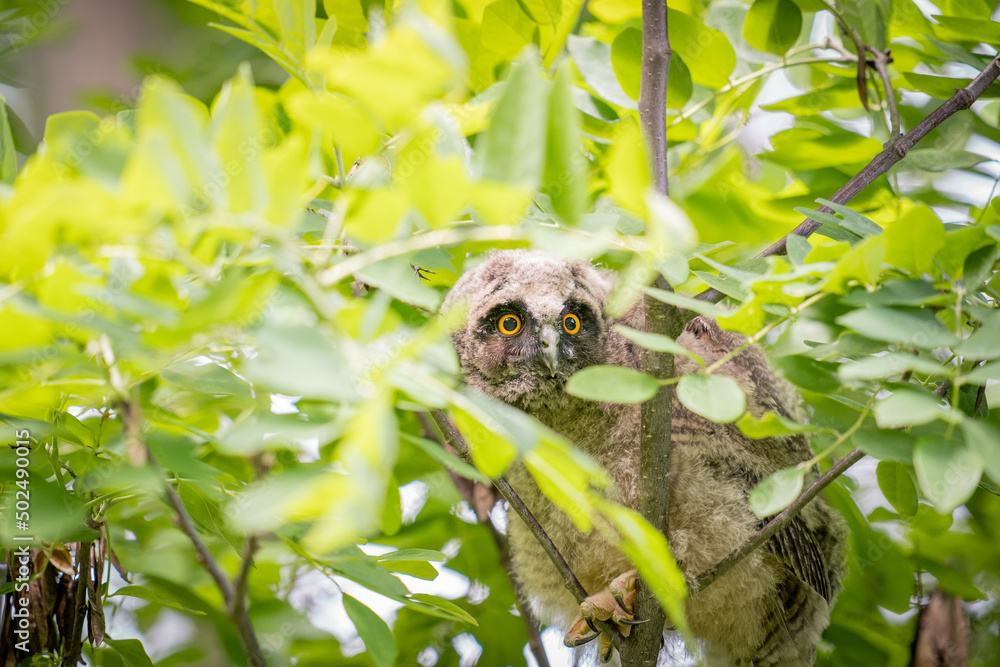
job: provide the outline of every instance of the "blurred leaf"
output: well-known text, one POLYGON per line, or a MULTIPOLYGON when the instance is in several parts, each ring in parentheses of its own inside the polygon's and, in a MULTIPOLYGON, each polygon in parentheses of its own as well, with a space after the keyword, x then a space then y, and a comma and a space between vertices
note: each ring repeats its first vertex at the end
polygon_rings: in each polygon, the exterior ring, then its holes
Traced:
POLYGON ((654 377, 629 368, 618 366, 591 366, 576 373, 567 381, 566 390, 571 395, 594 401, 622 403, 641 403, 653 397, 659 389, 659 383, 654 377))
POLYGON ((909 345, 922 349, 931 350, 937 347, 950 347, 957 342, 955 337, 941 322, 932 311, 881 307, 873 307, 855 310, 837 318, 837 323, 850 328, 872 339, 909 345))
POLYGON ((911 389, 897 389, 891 395, 876 401, 873 410, 874 415, 879 426, 883 428, 892 428, 922 424, 938 419, 956 423, 961 419, 960 415, 943 406, 940 399, 928 392, 911 389))
POLYGON ((892 461, 880 461, 877 467, 877 477, 879 486, 883 494, 896 511, 903 515, 912 516, 916 513, 918 502, 915 486, 906 467, 899 463, 892 461))
POLYGON ((745 436, 752 439, 761 439, 776 436, 783 436, 801 433, 824 432, 824 428, 812 425, 799 423, 785 417, 778 413, 769 411, 765 413, 760 420, 755 419, 750 413, 746 413, 738 420, 736 425, 745 436))
POLYGON ((563 220, 572 225, 577 223, 585 205, 586 187, 584 166, 585 160, 579 148, 581 143, 579 113, 573 104, 570 90, 569 67, 562 67, 555 76, 549 95, 549 104, 546 155, 542 184, 544 192, 549 195, 554 210, 563 220))
POLYGON ((949 514, 970 499, 976 488, 983 470, 983 461, 977 453, 961 445, 954 445, 939 437, 919 439, 915 447, 913 460, 921 490, 940 513, 949 514))
POLYGON ((626 109, 637 110, 636 102, 625 91, 620 83, 613 66, 611 46, 591 37, 585 37, 570 35, 567 41, 567 48, 585 82, 604 101, 626 109))
POLYGON ((374 612, 356 599, 348 595, 343 595, 342 599, 348 615, 363 640, 368 651, 378 667, 390 667, 394 664, 397 651, 395 639, 387 624, 374 612))
POLYGON ((147 654, 140 640, 136 639, 123 639, 117 640, 104 636, 104 643, 114 650, 121 658, 126 667, 153 667, 153 663, 147 654))
POLYGON ((743 34, 748 43, 760 50, 781 55, 785 53, 798 39, 802 23, 802 15, 798 6, 791 0, 754 0, 746 16, 743 34))
POLYGON ((147 600, 157 605, 169 607, 177 610, 189 615, 198 616, 206 615, 203 612, 187 608, 174 601, 166 599, 157 594, 153 591, 145 587, 136 585, 128 585, 118 589, 107 597, 126 596, 147 600))
POLYGON ((746 397, 736 380, 731 377, 722 375, 707 375, 699 373, 682 376, 678 384, 676 394, 681 403, 691 411, 711 421, 719 423, 735 422, 745 411, 746 397))
POLYGON ((282 394, 335 401, 352 400, 357 397, 345 358, 340 350, 314 328, 302 326, 268 326, 258 330, 256 336, 259 346, 259 354, 246 363, 245 374, 253 381, 271 390, 282 394))
POLYGON ((546 105, 538 104, 537 100, 544 99, 549 96, 550 84, 542 77, 537 54, 529 51, 526 56, 512 67, 510 76, 495 109, 489 126, 477 144, 477 152, 483 178, 533 187, 540 181, 545 165, 546 134, 548 111, 546 105))
POLYGON ((766 518, 781 511, 794 501, 801 491, 806 470, 800 467, 784 468, 772 474, 757 484, 750 492, 748 499, 751 510, 760 518, 766 518))
POLYGON ((945 171, 949 169, 967 169, 988 161, 989 158, 967 151, 941 150, 930 148, 926 149, 915 149, 908 152, 906 157, 900 163, 898 168, 902 170, 909 169, 937 172, 945 171))
POLYGON ((617 323, 613 328, 616 332, 643 348, 654 351, 687 356, 702 364, 700 358, 679 343, 665 335, 650 333, 634 329, 617 323))
POLYGON ((895 461, 909 464, 912 460, 912 452, 917 439, 903 431, 877 429, 869 428, 862 428, 855 432, 852 438, 853 443, 870 455, 878 459, 895 461))

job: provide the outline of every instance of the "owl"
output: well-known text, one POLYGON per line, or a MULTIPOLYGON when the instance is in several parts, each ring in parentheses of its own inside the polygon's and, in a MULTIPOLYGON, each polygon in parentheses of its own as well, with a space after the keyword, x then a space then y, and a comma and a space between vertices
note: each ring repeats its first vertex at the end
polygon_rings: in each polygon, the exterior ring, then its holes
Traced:
MULTIPOLYGON (((593 402, 566 393, 566 381, 581 368, 604 364, 640 369, 641 350, 612 329, 617 322, 641 330, 645 322, 642 300, 617 321, 606 317, 604 308, 617 276, 586 261, 569 261, 537 251, 507 250, 495 252, 460 278, 445 300, 444 311, 461 307, 465 320, 451 335, 468 386, 516 407, 563 435, 603 466, 611 476, 620 504, 639 510, 640 406, 593 402)), ((789 525, 711 585, 688 600, 686 610, 691 630, 701 641, 709 665, 784 666, 811 664, 840 584, 844 566, 842 520, 820 499, 809 504, 789 525)), ((764 524, 748 507, 748 491, 771 473, 810 458, 811 451, 803 435, 748 440, 734 425, 709 422, 674 401, 668 539, 673 554, 689 583, 741 545, 764 524)), ((510 517, 508 531, 516 576, 544 622, 566 629, 566 644, 575 646, 595 637, 586 620, 594 617, 616 621, 627 634, 636 574, 627 558, 596 531, 584 533, 541 492, 523 465, 514 465, 507 476, 591 596, 580 606, 566 589, 559 574, 520 518, 510 517)), ((801 419, 799 400, 791 388, 771 372, 760 349, 751 345, 716 371, 736 379, 746 394, 748 411, 757 418, 769 410, 792 419, 801 419)), ((746 342, 743 337, 720 329, 712 320, 700 316, 689 323, 677 341, 710 364, 746 342)), ((690 358, 678 356, 675 361, 677 374, 692 373, 698 367, 690 358)), ((604 660, 612 654, 606 640, 599 651, 604 660)))

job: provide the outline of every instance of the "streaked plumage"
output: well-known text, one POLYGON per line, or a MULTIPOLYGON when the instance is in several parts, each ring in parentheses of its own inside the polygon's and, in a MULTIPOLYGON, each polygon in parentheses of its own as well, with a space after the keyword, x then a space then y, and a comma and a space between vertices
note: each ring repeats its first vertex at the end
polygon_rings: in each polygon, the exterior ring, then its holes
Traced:
MULTIPOLYGON (((519 408, 564 435, 602 464, 614 479, 620 503, 638 509, 640 405, 597 404, 565 394, 565 382, 575 371, 598 363, 640 367, 640 349, 611 329, 615 323, 604 316, 604 306, 616 276, 584 262, 568 262, 540 252, 498 251, 460 279, 446 301, 445 309, 466 303, 466 324, 452 335, 468 385, 519 408), (498 331, 498 318, 513 312, 522 324, 515 336, 498 331), (580 329, 574 336, 558 326, 569 312, 579 315, 580 329)), ((821 499, 810 504, 791 525, 688 603, 691 628, 704 641, 709 665, 809 665, 839 586, 843 568, 843 523, 821 499)), ((714 424, 674 403, 669 544, 686 577, 692 580, 738 547, 763 524, 748 508, 747 494, 760 479, 812 456, 804 435, 750 441, 732 424, 714 424)), ((608 586, 614 577, 632 568, 627 558, 595 532, 584 534, 540 492, 524 468, 516 465, 510 472, 511 481, 591 595, 608 586)), ((515 569, 526 590, 534 597, 543 619, 565 629, 579 610, 556 571, 525 526, 513 517, 509 524, 515 569)), ((735 378, 746 392, 749 413, 759 417, 768 410, 801 420, 799 399, 787 384, 773 375, 760 349, 751 346, 717 371, 735 378)), ((745 341, 741 336, 723 331, 712 321, 700 317, 691 321, 678 341, 710 364, 745 341)), ((617 322, 641 329, 645 320, 642 301, 617 322)), ((697 365, 688 358, 676 357, 677 373, 693 372, 697 365)))

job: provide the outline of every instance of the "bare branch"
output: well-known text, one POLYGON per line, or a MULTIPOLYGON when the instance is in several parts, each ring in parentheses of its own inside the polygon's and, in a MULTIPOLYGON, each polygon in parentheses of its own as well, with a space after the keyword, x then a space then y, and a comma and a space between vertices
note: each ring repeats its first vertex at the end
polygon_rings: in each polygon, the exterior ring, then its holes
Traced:
MULTIPOLYGON (((530 607, 525 593, 516 578, 512 563, 509 542, 506 535, 500 532, 489 518, 488 508, 481 508, 475 493, 475 482, 461 476, 450 469, 449 473, 458 491, 474 510, 481 523, 487 528, 498 550, 498 560, 513 588, 516 606, 528 633, 530 649, 540 667, 550 667, 541 638, 541 626, 530 607)), ((443 441, 425 413, 416 413, 425 436, 449 450, 455 451, 443 441)))
POLYGON ((777 515, 740 547, 720 562, 699 576, 690 594, 694 595, 703 590, 768 540, 772 536, 787 525, 812 500, 835 479, 865 455, 860 449, 855 449, 836 463, 796 498, 791 505, 777 515))
MULTIPOLYGON (((964 88, 956 90, 955 94, 908 132, 902 135, 895 141, 890 141, 886 146, 870 163, 828 199, 834 203, 843 204, 848 202, 902 159, 914 145, 956 112, 969 108, 1000 75, 1000 55, 964 88)), ((806 237, 819 228, 820 223, 807 218, 790 233, 806 237)), ((755 257, 785 254, 788 234, 755 257)), ((709 289, 696 296, 702 300, 716 302, 722 299, 724 295, 715 289, 709 289)), ((818 211, 832 213, 832 209, 822 205, 818 211)))
POLYGON ((240 570, 232 585, 212 556, 207 546, 201 538, 196 526, 173 485, 167 479, 164 471, 142 436, 142 418, 141 409, 137 401, 125 400, 118 406, 123 425, 123 431, 131 434, 135 441, 143 446, 145 459, 164 481, 164 493, 177 518, 177 524, 194 546, 198 560, 211 576, 222 595, 229 617, 235 626, 250 667, 265 667, 266 663, 246 610, 245 599, 245 586, 253 553, 256 549, 256 538, 249 538, 240 570))
MULTIPOLYGON (((666 126, 666 90, 671 53, 667 25, 667 6, 665 0, 642 0, 642 61, 639 103, 639 116, 652 161, 656 188, 662 195, 668 195, 666 126)), ((641 485, 639 499, 641 513, 651 524, 666 535, 668 531, 668 508, 672 439, 672 415, 673 385, 662 385, 654 397, 641 405, 640 466, 641 485)), ((627 642, 620 646, 622 664, 626 666, 656 665, 666 616, 659 602, 639 576, 636 583, 635 616, 649 621, 634 628, 627 642)), ((657 300, 647 300, 644 330, 676 338, 684 322, 676 308, 657 300)), ((643 351, 643 370, 665 381, 674 375, 674 355, 651 351, 643 351)), ((655 283, 658 288, 670 290, 670 286, 662 276, 658 276, 655 283)))
POLYGON ((672 55, 667 32, 666 0, 643 0, 642 59, 641 79, 638 106, 640 121, 650 154, 656 190, 665 195, 669 194, 667 174, 666 137, 666 92, 669 63, 672 55))
MULTIPOLYGON (((513 510, 522 520, 539 543, 562 577, 566 587, 578 602, 582 603, 589 595, 556 547, 537 520, 505 478, 499 475, 492 480, 497 489, 513 510)), ((432 418, 443 436, 445 442, 467 461, 471 461, 469 449, 463 437, 443 412, 438 408, 431 412, 432 418)), ((610 637, 619 649, 624 638, 614 625, 605 621, 594 621, 599 629, 610 637)))
POLYGON ((243 558, 239 570, 232 583, 232 596, 228 603, 229 614, 235 625, 251 667, 264 667, 265 663, 261 649, 253 630, 246 604, 246 589, 250 570, 253 565, 253 557, 259 545, 256 536, 248 535, 244 541, 243 558))
POLYGON ((882 81, 885 91, 887 104, 889 109, 891 128, 889 144, 891 146, 892 142, 896 140, 900 133, 900 119, 894 91, 892 87, 890 78, 888 73, 887 65, 893 61, 888 48, 883 51, 879 51, 871 47, 866 45, 865 49, 874 56, 873 66, 878 73, 882 81))

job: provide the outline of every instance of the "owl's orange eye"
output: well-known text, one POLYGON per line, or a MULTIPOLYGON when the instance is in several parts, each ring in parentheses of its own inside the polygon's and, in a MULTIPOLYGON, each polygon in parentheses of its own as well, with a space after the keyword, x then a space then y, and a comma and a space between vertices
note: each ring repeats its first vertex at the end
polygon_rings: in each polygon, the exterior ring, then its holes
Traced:
POLYGON ((516 335, 521 329, 522 324, 520 319, 518 316, 511 314, 506 314, 501 317, 498 322, 498 329, 503 335, 510 336, 516 335))
POLYGON ((580 331, 581 325, 580 321, 577 315, 568 312, 563 318, 563 326, 565 331, 571 335, 575 335, 580 331))

